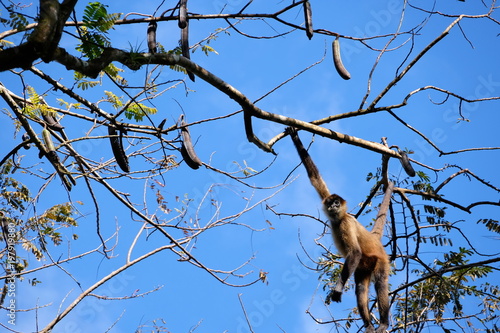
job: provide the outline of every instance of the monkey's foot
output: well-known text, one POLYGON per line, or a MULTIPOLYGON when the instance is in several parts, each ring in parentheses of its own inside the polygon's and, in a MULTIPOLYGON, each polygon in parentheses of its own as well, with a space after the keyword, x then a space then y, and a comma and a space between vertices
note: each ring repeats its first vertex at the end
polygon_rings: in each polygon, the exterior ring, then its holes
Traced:
POLYGON ((386 333, 388 327, 389 326, 385 324, 381 324, 377 329, 375 332, 376 333, 386 333))

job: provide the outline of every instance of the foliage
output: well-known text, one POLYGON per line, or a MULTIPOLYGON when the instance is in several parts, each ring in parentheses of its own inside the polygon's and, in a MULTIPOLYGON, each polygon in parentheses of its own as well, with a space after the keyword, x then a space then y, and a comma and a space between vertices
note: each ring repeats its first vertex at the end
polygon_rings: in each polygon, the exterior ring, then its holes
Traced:
POLYGON ((22 14, 16 11, 16 5, 12 4, 6 8, 9 13, 9 20, 5 20, 11 28, 21 31, 24 31, 29 22, 26 17, 22 14))
POLYGON ((101 84, 102 82, 102 78, 104 75, 108 75, 117 81, 117 83, 126 86, 128 81, 118 74, 124 70, 117 67, 111 63, 101 72, 99 76, 99 80, 91 80, 85 75, 78 72, 74 72, 74 78, 76 82, 77 87, 83 90, 89 89, 101 84))
POLYGON ((113 28, 115 21, 120 18, 121 14, 117 13, 108 14, 107 9, 108 6, 98 2, 90 2, 83 11, 83 24, 78 31, 80 35, 81 42, 76 49, 84 54, 88 59, 95 59, 101 55, 105 47, 109 47, 111 43, 107 35, 108 31, 113 28))
MULTIPOLYGON (((451 306, 451 313, 456 318, 465 317, 465 306, 468 312, 476 306, 469 301, 464 301, 467 296, 476 296, 479 301, 473 315, 483 321, 486 318, 491 317, 492 312, 498 310, 500 304, 498 287, 493 287, 487 282, 475 285, 472 281, 483 281, 492 271, 492 267, 479 265, 478 266, 470 265, 470 257, 474 251, 459 247, 459 252, 450 251, 444 254, 442 260, 436 259, 433 266, 424 271, 416 269, 411 273, 423 277, 428 276, 423 281, 415 284, 406 289, 405 296, 397 298, 395 310, 395 314, 400 323, 399 328, 405 323, 411 328, 407 332, 420 332, 426 321, 432 320, 445 331, 451 331, 447 322, 451 319, 442 317, 451 306), (484 301, 485 296, 489 301, 484 301)), ((472 325, 473 321, 467 320, 472 325)))
POLYGON ((43 114, 46 115, 53 115, 53 116, 57 113, 45 103, 42 96, 37 93, 33 87, 29 86, 26 88, 28 97, 31 103, 25 105, 23 112, 32 117, 39 117, 43 114))
MULTIPOLYGON (((74 216, 76 212, 74 205, 70 203, 57 204, 49 208, 40 215, 36 215, 26 218, 29 212, 29 207, 33 205, 33 199, 28 188, 15 178, 16 170, 12 160, 10 160, 0 168, 0 204, 2 207, 1 211, 16 230, 14 240, 16 244, 21 244, 23 249, 30 253, 38 260, 42 260, 49 251, 48 245, 51 244, 57 246, 63 244, 63 234, 61 229, 76 227, 78 226, 77 222, 74 216)), ((22 272, 28 268, 29 258, 29 254, 23 254, 20 252, 16 252, 15 268, 18 273, 22 272)), ((3 255, 4 264, 8 261, 7 256, 3 255)), ((2 237, 5 241, 6 234, 2 231, 2 237)), ((72 238, 77 238, 75 233, 72 238)))
POLYGON ((138 122, 142 121, 145 116, 153 115, 157 112, 156 108, 149 107, 141 103, 133 102, 130 101, 124 102, 122 98, 117 96, 113 92, 105 91, 106 99, 112 105, 115 110, 121 111, 123 107, 125 117, 130 120, 134 120, 138 122))

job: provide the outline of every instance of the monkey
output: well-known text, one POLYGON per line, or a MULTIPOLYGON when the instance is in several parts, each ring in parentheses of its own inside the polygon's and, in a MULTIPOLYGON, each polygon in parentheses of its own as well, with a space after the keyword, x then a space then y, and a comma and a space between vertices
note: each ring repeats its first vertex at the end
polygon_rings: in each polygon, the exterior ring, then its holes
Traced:
POLYGON ((334 242, 345 261, 338 280, 334 287, 327 296, 326 303, 329 304, 331 300, 340 303, 343 290, 350 276, 354 275, 357 304, 365 329, 366 333, 384 333, 389 326, 389 304, 388 291, 389 259, 378 235, 368 231, 355 217, 347 213, 347 205, 345 200, 336 194, 331 194, 319 171, 298 136, 296 129, 290 127, 286 130, 290 135, 299 156, 306 170, 311 183, 322 199, 323 209, 329 220, 334 242), (371 322, 368 304, 368 298, 369 284, 373 278, 380 318, 379 327, 375 330, 371 322))

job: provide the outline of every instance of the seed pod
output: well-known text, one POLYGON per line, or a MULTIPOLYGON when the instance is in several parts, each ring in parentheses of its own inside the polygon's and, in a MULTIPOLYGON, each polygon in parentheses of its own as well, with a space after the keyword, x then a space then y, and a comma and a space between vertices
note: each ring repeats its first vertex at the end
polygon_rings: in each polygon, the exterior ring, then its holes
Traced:
POLYGON ((30 135, 29 137, 28 133, 24 133, 22 136, 23 143, 24 141, 25 143, 23 144, 23 148, 26 149, 30 149, 31 146, 29 142, 30 140, 30 135))
POLYGON ((130 172, 129 164, 128 162, 128 158, 124 150, 122 140, 121 133, 119 137, 116 130, 113 126, 108 126, 108 133, 110 137, 110 142, 112 149, 113 154, 116 160, 119 167, 126 173, 130 172))
POLYGON ((150 54, 151 53, 156 53, 157 49, 156 36, 157 25, 156 21, 151 21, 148 26, 147 33, 147 41, 150 54))
POLYGON ((52 115, 46 112, 42 112, 42 117, 45 123, 52 129, 58 131, 60 131, 64 129, 64 127, 57 122, 56 118, 52 115))
POLYGON ((333 59, 335 67, 339 75, 345 80, 349 80, 351 77, 350 73, 347 70, 344 66, 341 59, 339 37, 337 37, 332 43, 333 59))
POLYGON ((163 119, 157 127, 159 130, 160 131, 162 131, 165 123, 167 119, 165 119, 167 118, 163 119))
POLYGON ((71 191, 73 185, 77 185, 75 180, 64 166, 62 165, 53 143, 50 132, 44 128, 42 131, 42 136, 47 150, 46 157, 52 164, 56 170, 61 180, 68 191, 71 191))
POLYGON ((400 161, 403 168, 404 169, 408 176, 413 177, 416 175, 415 171, 412 166, 408 157, 407 153, 401 150, 399 150, 399 155, 400 153, 401 157, 400 161))
POLYGON ((178 25, 180 29, 182 29, 186 28, 187 24, 187 0, 180 0, 179 9, 179 14, 178 25))
POLYGON ((43 139, 47 148, 48 151, 55 151, 55 147, 54 147, 50 132, 46 129, 43 129, 42 132, 43 139))
POLYGON ((181 134, 182 138, 181 153, 182 156, 187 165, 193 169, 198 169, 202 164, 201 160, 197 156, 193 146, 190 133, 185 121, 184 120, 184 115, 181 115, 180 118, 181 134))
MULTIPOLYGON (((182 54, 185 58, 190 59, 189 46, 189 24, 187 21, 186 24, 185 28, 181 30, 181 48, 182 54)), ((187 72, 187 73, 190 79, 194 82, 195 78, 194 74, 188 71, 187 72)))
POLYGON ((305 22, 306 34, 309 39, 311 39, 313 36, 312 15, 312 12, 310 2, 307 0, 303 3, 304 11, 305 22))

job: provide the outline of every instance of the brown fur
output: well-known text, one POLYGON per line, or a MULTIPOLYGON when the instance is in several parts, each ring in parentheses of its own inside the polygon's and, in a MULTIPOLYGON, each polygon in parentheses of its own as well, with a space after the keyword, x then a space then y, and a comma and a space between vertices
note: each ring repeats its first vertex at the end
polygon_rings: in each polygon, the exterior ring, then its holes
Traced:
POLYGON ((310 181, 322 199, 324 210, 330 221, 334 241, 337 248, 345 260, 339 279, 327 297, 327 304, 332 300, 340 303, 342 293, 349 277, 354 274, 358 310, 362 318, 367 333, 384 333, 388 327, 389 313, 388 286, 389 264, 388 257, 378 236, 368 230, 357 221, 355 217, 347 213, 346 201, 338 195, 330 193, 316 166, 301 142, 295 129, 286 129, 290 135, 309 177, 310 181), (380 324, 376 331, 372 325, 368 305, 369 284, 373 277, 380 317, 380 324))

